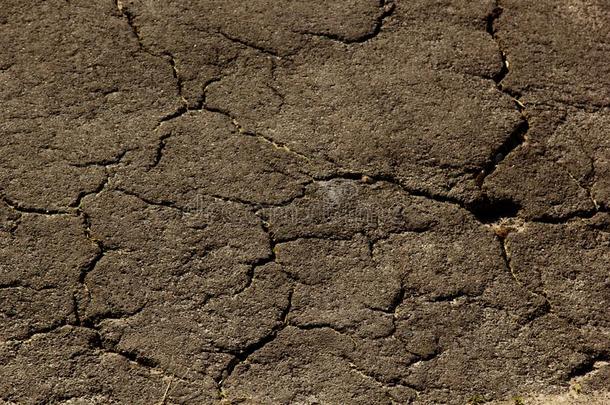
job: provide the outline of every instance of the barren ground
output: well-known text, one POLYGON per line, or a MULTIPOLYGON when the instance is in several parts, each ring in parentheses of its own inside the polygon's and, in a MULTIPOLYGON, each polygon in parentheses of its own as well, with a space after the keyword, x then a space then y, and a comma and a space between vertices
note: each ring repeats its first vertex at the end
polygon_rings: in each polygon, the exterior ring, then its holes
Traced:
POLYGON ((1 0, 0 15, 0 404, 343 404, 610 403, 610 3, 606 0, 338 0, 118 0, 1 0))

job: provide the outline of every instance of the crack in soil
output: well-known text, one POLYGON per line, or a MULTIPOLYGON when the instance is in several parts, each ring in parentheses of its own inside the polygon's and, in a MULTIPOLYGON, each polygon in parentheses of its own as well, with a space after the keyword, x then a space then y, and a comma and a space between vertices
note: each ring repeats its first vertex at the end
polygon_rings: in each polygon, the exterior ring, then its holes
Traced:
MULTIPOLYGON (((87 275, 94 270, 97 265, 103 258, 106 252, 102 242, 93 237, 91 231, 91 223, 89 215, 80 209, 79 214, 83 220, 84 232, 87 239, 96 245, 97 251, 92 259, 80 269, 78 280, 78 282, 83 290, 88 301, 92 301, 91 293, 87 285, 86 280, 87 275)), ((80 305, 76 295, 74 298, 74 308, 75 316, 77 321, 76 324, 81 325, 80 305)))
POLYGON ((485 179, 495 171, 498 165, 527 140, 527 133, 530 127, 524 104, 519 100, 519 96, 508 90, 503 86, 502 82, 510 72, 508 59, 500 41, 497 35, 498 31, 496 25, 504 10, 499 0, 496 0, 493 9, 486 18, 486 31, 497 44, 501 59, 501 68, 499 72, 493 76, 493 80, 496 84, 497 89, 501 92, 511 97, 517 109, 521 115, 521 121, 515 128, 509 136, 496 150, 492 151, 489 162, 476 177, 475 181, 479 188, 483 186, 485 179))
POLYGON ((285 151, 307 161, 312 161, 313 159, 307 156, 295 151, 291 149, 284 143, 278 142, 271 138, 256 132, 245 129, 230 112, 217 108, 213 108, 208 106, 204 103, 202 108, 207 111, 220 114, 229 119, 235 128, 238 133, 244 135, 256 138, 264 142, 273 146, 274 148, 285 151))
POLYGON ((149 171, 155 167, 159 164, 163 156, 163 153, 166 147, 166 142, 168 138, 172 135, 170 131, 169 133, 162 135, 159 139, 157 149, 156 147, 155 155, 152 162, 148 165, 147 171, 149 171))
POLYGON ((276 339, 279 333, 289 325, 288 320, 288 316, 292 308, 293 289, 288 292, 288 304, 282 311, 280 314, 280 324, 272 329, 270 333, 266 335, 257 341, 247 346, 243 349, 233 354, 234 358, 228 365, 225 370, 221 373, 221 377, 218 382, 217 380, 218 388, 222 396, 226 396, 224 393, 224 384, 234 371, 237 366, 248 361, 249 357, 276 339))
POLYGON ((276 52, 272 49, 261 46, 254 43, 250 41, 245 40, 232 36, 221 30, 215 32, 217 32, 220 36, 233 43, 249 48, 253 49, 257 51, 268 55, 275 58, 280 58, 283 56, 290 56, 288 55, 281 55, 276 52))
POLYGON ((303 30, 294 32, 302 34, 309 35, 347 44, 347 45, 359 43, 364 43, 378 36, 382 29, 385 20, 393 14, 396 8, 393 0, 379 0, 379 6, 382 10, 382 12, 377 18, 371 30, 363 35, 353 39, 347 39, 339 35, 330 33, 323 33, 312 31, 303 30))
POLYGON ((0 200, 12 209, 17 212, 21 213, 36 214, 48 216, 61 215, 68 215, 72 213, 67 209, 52 209, 37 207, 27 206, 15 201, 14 201, 5 195, 1 195, 0 200))
MULTIPOLYGON (((261 224, 262 228, 268 236, 269 240, 270 254, 266 257, 258 259, 251 263, 246 274, 248 279, 244 286, 234 293, 233 296, 239 295, 249 288, 250 288, 253 282, 255 274, 256 269, 270 263, 276 263, 276 247, 277 243, 273 237, 269 229, 268 223, 263 219, 259 217, 261 224)), ((258 211, 254 214, 258 216, 258 211)))
POLYGON ((172 374, 170 374, 161 368, 158 362, 152 359, 142 356, 138 353, 118 350, 105 342, 104 341, 102 336, 97 328, 91 325, 66 322, 62 322, 53 326, 35 331, 26 337, 26 338, 14 341, 20 346, 29 342, 40 335, 44 335, 52 333, 66 327, 87 329, 95 333, 95 338, 92 344, 91 348, 95 348, 104 353, 109 353, 118 355, 139 366, 148 369, 153 369, 163 375, 169 377, 180 380, 182 379, 172 374))
MULTIPOLYGON (((272 329, 270 333, 237 353, 232 353, 235 357, 221 374, 221 377, 217 384, 222 397, 224 395, 223 383, 230 377, 237 366, 247 361, 254 353, 273 341, 282 330, 289 325, 288 321, 288 317, 292 307, 292 301, 294 290, 293 288, 288 292, 287 305, 280 314, 280 324, 272 329)), ((254 277, 254 273, 257 267, 276 262, 276 247, 277 243, 269 229, 268 223, 261 217, 261 227, 268 235, 271 254, 267 257, 254 262, 249 270, 249 280, 245 287, 238 294, 248 288, 252 283, 254 277)))
POLYGON ((373 381, 377 385, 385 389, 402 388, 407 388, 413 390, 418 396, 422 389, 422 388, 418 386, 406 383, 397 379, 393 379, 393 380, 386 383, 382 381, 377 377, 373 375, 368 374, 359 369, 356 364, 350 361, 346 358, 343 359, 347 361, 350 368, 359 375, 367 380, 373 381))
POLYGON ((137 41, 139 50, 148 54, 154 57, 160 58, 167 62, 171 68, 173 78, 175 79, 176 92, 184 105, 175 112, 161 118, 159 123, 175 118, 177 116, 181 115, 182 108, 187 109, 188 104, 182 93, 182 80, 179 75, 176 59, 173 54, 168 51, 156 52, 150 49, 144 45, 140 31, 138 27, 135 23, 136 16, 129 10, 124 7, 121 0, 113 0, 116 8, 120 14, 126 21, 137 41))
POLYGON ((587 376, 596 372, 598 368, 598 366, 607 364, 610 360, 610 353, 606 352, 598 352, 600 353, 591 354, 587 356, 589 357, 580 364, 575 367, 569 372, 567 376, 568 380, 579 379, 587 377, 587 376))
POLYGON ((471 203, 466 203, 456 198, 438 194, 424 190, 412 188, 405 185, 399 180, 391 175, 375 175, 368 173, 351 171, 339 168, 339 173, 335 173, 325 176, 314 177, 314 181, 328 181, 336 179, 343 179, 357 181, 365 183, 374 182, 384 182, 398 187, 408 195, 420 197, 436 202, 454 205, 469 212, 474 216, 476 220, 482 224, 487 224, 495 222, 504 217, 512 217, 516 216, 521 207, 515 202, 508 200, 501 200, 491 201, 485 196, 471 203))
POLYGON ((168 57, 169 63, 172 69, 172 74, 175 80, 177 92, 181 99, 184 104, 188 105, 187 101, 183 95, 183 84, 179 74, 177 66, 177 62, 173 54, 168 51, 164 51, 162 54, 166 55, 168 57))
MULTIPOLYGON (((574 183, 586 193, 588 198, 593 205, 595 210, 599 211, 601 207, 599 203, 595 199, 592 192, 592 189, 597 181, 596 176, 596 166, 595 168, 596 161, 595 157, 589 154, 584 146, 585 142, 580 134, 576 133, 575 135, 579 142, 580 150, 587 158, 589 167, 587 172, 579 178, 576 178, 572 173, 569 168, 561 164, 557 161, 555 162, 574 182, 574 183)), ((566 113, 566 116, 562 117, 561 122, 554 130, 553 134, 556 134, 559 129, 567 122, 569 113, 566 113)))
POLYGON ((539 317, 554 312, 552 305, 546 293, 542 291, 540 292, 533 291, 520 281, 516 274, 511 262, 511 256, 507 244, 507 237, 511 230, 507 230, 506 233, 501 234, 496 232, 496 237, 500 244, 501 256, 505 266, 517 284, 525 290, 543 299, 544 303, 543 307, 539 310, 537 310, 532 314, 528 320, 530 322, 539 317))
POLYGON ((111 158, 94 161, 90 161, 82 163, 70 163, 70 166, 77 167, 83 167, 98 166, 105 167, 115 165, 121 162, 121 161, 130 150, 131 149, 126 149, 121 151, 115 156, 111 158))
POLYGON ((610 209, 606 209, 605 207, 600 206, 589 210, 578 210, 571 213, 567 215, 557 217, 553 216, 544 215, 538 218, 528 221, 533 223, 556 224, 565 224, 577 219, 590 219, 599 213, 610 212, 610 209))

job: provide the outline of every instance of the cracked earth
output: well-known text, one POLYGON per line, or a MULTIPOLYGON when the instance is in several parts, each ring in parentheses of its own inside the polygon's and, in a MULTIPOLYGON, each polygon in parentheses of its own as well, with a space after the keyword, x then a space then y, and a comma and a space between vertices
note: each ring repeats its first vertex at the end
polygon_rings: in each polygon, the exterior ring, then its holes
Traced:
POLYGON ((3 0, 0 12, 0 404, 420 404, 610 404, 610 3, 605 0, 344 0, 340 1, 132 0, 3 0))

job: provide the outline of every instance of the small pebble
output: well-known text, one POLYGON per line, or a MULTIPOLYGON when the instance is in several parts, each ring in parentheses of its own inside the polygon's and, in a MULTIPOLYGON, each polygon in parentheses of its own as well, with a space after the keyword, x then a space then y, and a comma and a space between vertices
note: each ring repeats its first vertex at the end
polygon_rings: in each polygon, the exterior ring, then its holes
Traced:
POLYGON ((362 182, 368 184, 372 184, 374 181, 371 177, 364 175, 361 179, 362 182))

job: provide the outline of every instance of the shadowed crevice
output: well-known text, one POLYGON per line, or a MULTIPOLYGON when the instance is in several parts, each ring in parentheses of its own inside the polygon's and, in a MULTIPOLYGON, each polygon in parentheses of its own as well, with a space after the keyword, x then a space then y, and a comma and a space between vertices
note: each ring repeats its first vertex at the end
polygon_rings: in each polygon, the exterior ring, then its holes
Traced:
POLYGON ((492 79, 500 88, 500 82, 505 78, 509 71, 506 57, 505 53, 501 50, 500 46, 498 39, 496 35, 497 30, 495 26, 496 22, 500 17, 504 11, 502 7, 501 8, 497 2, 492 11, 487 15, 486 20, 486 31, 498 45, 500 49, 501 65, 500 71, 495 74, 492 79))
POLYGON ((591 373, 595 371, 597 363, 602 362, 606 362, 610 361, 610 353, 606 352, 601 352, 599 353, 589 354, 587 358, 582 362, 574 367, 567 375, 568 380, 584 377, 591 373))
POLYGON ((525 137, 529 129, 529 122, 524 118, 515 128, 500 146, 492 152, 488 162, 483 168, 475 180, 478 186, 481 187, 488 176, 493 173, 499 164, 511 153, 521 145, 525 141, 525 137))

